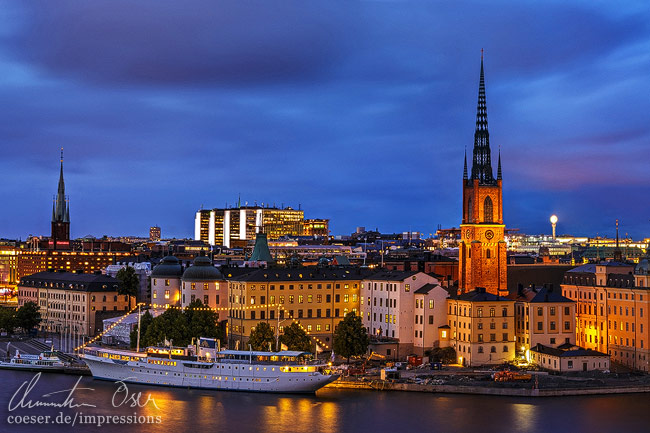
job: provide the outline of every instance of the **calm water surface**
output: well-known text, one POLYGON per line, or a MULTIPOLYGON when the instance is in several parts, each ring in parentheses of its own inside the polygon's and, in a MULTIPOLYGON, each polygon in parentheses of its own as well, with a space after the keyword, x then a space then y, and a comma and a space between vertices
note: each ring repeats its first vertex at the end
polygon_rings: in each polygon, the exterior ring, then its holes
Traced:
MULTIPOLYGON (((237 433, 260 432, 278 433, 283 432, 437 432, 590 432, 650 432, 650 394, 526 399, 503 397, 425 394, 421 393, 321 390, 314 396, 302 396, 192 390, 128 385, 129 393, 142 393, 141 402, 145 402, 150 394, 157 408, 150 402, 144 407, 129 408, 127 403, 117 408, 125 395, 116 384, 84 377, 78 386, 91 389, 77 389, 73 395, 75 404, 91 404, 97 407, 57 408, 19 408, 9 411, 10 401, 21 385, 31 380, 35 374, 0 370, 0 432, 63 432, 76 431, 127 432, 232 432, 237 433), (105 424, 100 427, 81 422, 81 415, 103 416, 160 417, 160 423, 119 425, 105 424), (51 415, 50 424, 10 425, 7 417, 16 415, 51 415), (54 423, 60 412, 72 418, 79 412, 75 426, 54 423)), ((45 394, 72 388, 79 377, 44 373, 23 401, 63 403, 68 391, 43 398, 45 394)), ((14 406, 25 395, 24 388, 13 399, 14 406)))

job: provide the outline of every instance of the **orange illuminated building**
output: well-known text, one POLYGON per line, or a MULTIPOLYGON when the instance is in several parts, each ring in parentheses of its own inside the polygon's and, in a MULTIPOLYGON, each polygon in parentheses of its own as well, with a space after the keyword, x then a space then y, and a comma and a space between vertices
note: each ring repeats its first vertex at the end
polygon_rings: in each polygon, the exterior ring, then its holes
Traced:
POLYGON ((478 287, 486 288, 486 292, 501 296, 507 296, 507 277, 506 244, 504 240, 505 226, 503 222, 502 191, 502 179, 500 155, 496 180, 493 175, 489 142, 483 63, 481 58, 480 82, 471 174, 468 178, 467 160, 465 156, 463 180, 463 214, 461 228, 461 241, 459 247, 459 288, 462 294, 474 290, 478 287))
POLYGON ((614 262, 584 265, 567 272, 562 285, 563 295, 577 302, 576 315, 576 343, 581 346, 609 354, 613 361, 638 370, 649 371, 650 353, 648 346, 650 339, 649 329, 650 323, 649 313, 650 305, 650 284, 648 272, 648 260, 644 259, 635 267, 629 264, 614 262))

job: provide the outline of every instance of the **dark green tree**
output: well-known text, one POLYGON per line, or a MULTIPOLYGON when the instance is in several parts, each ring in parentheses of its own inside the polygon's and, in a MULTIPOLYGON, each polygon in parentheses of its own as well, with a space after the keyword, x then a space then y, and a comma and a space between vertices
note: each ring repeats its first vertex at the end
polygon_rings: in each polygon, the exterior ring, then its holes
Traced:
MULTIPOLYGON (((140 339, 140 347, 147 347, 143 345, 145 335, 148 328, 153 321, 153 317, 148 310, 141 316, 140 323, 141 328, 140 339)), ((138 327, 137 324, 130 334, 130 344, 131 348, 136 348, 137 344, 138 327)))
POLYGON ((33 329, 39 325, 41 321, 41 317, 39 307, 35 302, 30 301, 27 302, 16 311, 15 322, 15 326, 22 328, 26 333, 33 329))
POLYGON ((3 330, 9 334, 12 334, 16 325, 16 309, 9 307, 0 307, 0 330, 3 330))
POLYGON ((174 308, 170 308, 158 317, 154 318, 148 326, 143 341, 141 336, 141 346, 148 346, 162 344, 166 340, 170 341, 177 346, 185 346, 190 343, 189 332, 186 318, 184 314, 180 309, 174 308))
POLYGON ((455 349, 451 347, 447 347, 443 348, 438 347, 427 351, 425 354, 430 357, 430 362, 441 362, 445 364, 452 364, 456 362, 456 353, 455 349))
POLYGON ((126 266, 118 271, 116 277, 120 282, 118 289, 118 294, 123 295, 128 295, 136 298, 140 285, 140 281, 138 276, 134 268, 129 266, 126 266))
POLYGON ((268 323, 264 322, 259 322, 251 332, 248 342, 251 346, 253 350, 264 351, 269 351, 269 342, 273 346, 275 342, 275 336, 273 331, 268 323))
POLYGON ((288 350, 302 351, 307 352, 312 352, 313 348, 314 348, 309 337, 303 329, 296 323, 292 323, 292 324, 284 328, 284 332, 282 336, 280 336, 280 342, 287 346, 288 350))
POLYGON ((184 311, 188 326, 188 337, 191 341, 192 338, 197 339, 200 337, 215 338, 223 340, 221 329, 218 324, 218 314, 214 311, 202 303, 200 300, 196 299, 189 304, 184 311))
POLYGON ((336 354, 347 358, 349 364, 351 356, 360 356, 367 352, 369 340, 366 330, 362 323, 361 317, 356 316, 354 312, 349 312, 339 324, 334 334, 333 348, 336 354))

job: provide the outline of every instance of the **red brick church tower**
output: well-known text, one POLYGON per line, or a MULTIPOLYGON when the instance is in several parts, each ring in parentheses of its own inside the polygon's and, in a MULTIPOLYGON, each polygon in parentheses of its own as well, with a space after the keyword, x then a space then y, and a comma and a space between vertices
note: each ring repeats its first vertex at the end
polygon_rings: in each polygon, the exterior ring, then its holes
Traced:
POLYGON ((65 185, 63 175, 63 149, 61 149, 60 170, 60 174, 57 194, 53 204, 51 227, 51 236, 49 244, 50 249, 70 249, 70 228, 69 203, 65 193, 65 185))
POLYGON ((483 61, 483 56, 481 56, 481 64, 476 126, 474 137, 472 174, 468 178, 467 163, 467 156, 465 155, 463 179, 463 212, 461 228, 461 242, 459 248, 459 293, 467 292, 479 287, 485 288, 487 292, 502 296, 507 295, 507 275, 506 244, 504 240, 505 226, 503 222, 501 161, 499 152, 497 175, 495 180, 492 170, 487 115, 483 61))

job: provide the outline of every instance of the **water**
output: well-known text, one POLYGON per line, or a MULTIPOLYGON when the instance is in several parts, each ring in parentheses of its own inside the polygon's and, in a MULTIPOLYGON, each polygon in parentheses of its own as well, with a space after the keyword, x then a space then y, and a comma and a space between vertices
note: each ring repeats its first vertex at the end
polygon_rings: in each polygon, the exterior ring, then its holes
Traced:
MULTIPOLYGON (((75 404, 92 404, 97 407, 80 407, 73 409, 45 408, 25 408, 9 411, 9 402, 22 383, 33 379, 34 373, 0 370, 0 418, 0 432, 66 432, 70 431, 133 432, 232 432, 237 433, 260 432, 373 432, 511 432, 622 432, 629 433, 650 431, 650 394, 526 399, 506 397, 426 394, 422 393, 332 390, 321 390, 314 396, 304 396, 208 391, 128 385, 129 394, 142 392, 141 403, 152 397, 157 408, 150 402, 141 408, 117 407, 125 395, 116 384, 84 377, 78 386, 94 389, 77 389, 73 395, 75 404), (119 425, 105 424, 98 428, 92 427, 77 416, 76 425, 43 424, 17 425, 8 423, 8 417, 18 415, 50 415, 54 421, 60 413, 74 418, 75 414, 99 416, 117 415, 155 419, 160 416, 160 423, 119 425)), ((72 388, 79 377, 44 373, 24 401, 63 402, 68 393, 61 393, 49 398, 40 396, 47 393, 72 388)), ((12 401, 15 405, 24 392, 20 392, 12 401)))

